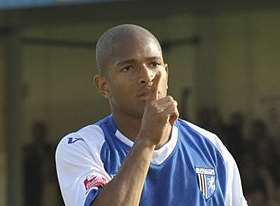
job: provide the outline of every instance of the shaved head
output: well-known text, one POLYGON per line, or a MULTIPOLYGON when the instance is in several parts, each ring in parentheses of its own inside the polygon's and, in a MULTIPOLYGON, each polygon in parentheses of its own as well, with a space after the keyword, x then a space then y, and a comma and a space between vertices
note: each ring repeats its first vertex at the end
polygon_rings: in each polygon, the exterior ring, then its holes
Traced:
POLYGON ((129 44, 131 42, 129 41, 140 40, 151 41, 157 46, 161 53, 161 48, 160 44, 158 40, 151 32, 144 28, 137 25, 129 24, 123 24, 114 27, 108 30, 102 34, 97 43, 96 48, 96 59, 97 69, 100 74, 105 74, 106 72, 107 67, 112 63, 114 54, 114 48, 115 48, 123 43, 129 44))

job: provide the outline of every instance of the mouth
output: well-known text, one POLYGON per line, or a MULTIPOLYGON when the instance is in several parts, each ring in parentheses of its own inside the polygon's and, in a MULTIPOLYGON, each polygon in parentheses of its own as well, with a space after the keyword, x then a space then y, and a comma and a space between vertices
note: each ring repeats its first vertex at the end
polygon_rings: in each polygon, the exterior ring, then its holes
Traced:
MULTIPOLYGON (((152 90, 149 89, 149 90, 142 91, 136 94, 136 97, 142 100, 146 100, 151 96, 152 90)), ((158 91, 157 94, 157 96, 160 96, 160 91, 158 91)))
POLYGON ((140 97, 147 96, 151 94, 151 91, 149 90, 144 90, 146 91, 142 91, 136 94, 136 97, 140 97))
POLYGON ((142 101, 145 101, 149 99, 150 94, 148 93, 140 93, 142 94, 137 94, 136 98, 142 101))

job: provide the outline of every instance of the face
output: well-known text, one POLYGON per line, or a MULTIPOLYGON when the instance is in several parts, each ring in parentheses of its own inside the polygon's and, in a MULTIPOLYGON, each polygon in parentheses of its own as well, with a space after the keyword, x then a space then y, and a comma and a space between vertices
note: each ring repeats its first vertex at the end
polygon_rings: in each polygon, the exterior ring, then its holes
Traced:
POLYGON ((159 98, 166 96, 167 92, 167 81, 168 77, 167 72, 167 65, 165 65, 163 60, 161 50, 152 38, 136 38, 133 40, 129 39, 123 40, 113 46, 113 52, 110 64, 109 65, 109 73, 106 79, 103 83, 106 85, 106 96, 109 100, 111 107, 113 113, 120 113, 138 118, 141 118, 143 114, 145 105, 150 95, 154 77, 157 73, 161 73, 161 77, 159 85, 158 94, 159 98))

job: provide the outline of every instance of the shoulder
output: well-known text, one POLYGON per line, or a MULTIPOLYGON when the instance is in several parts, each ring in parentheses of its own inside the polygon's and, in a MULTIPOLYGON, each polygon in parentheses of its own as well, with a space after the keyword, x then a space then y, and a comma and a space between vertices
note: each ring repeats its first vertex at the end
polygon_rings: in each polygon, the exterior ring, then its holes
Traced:
MULTIPOLYGON (((236 163, 234 159, 230 153, 222 142, 217 135, 198 126, 184 120, 179 120, 178 124, 179 124, 181 128, 186 130, 190 132, 189 133, 197 135, 190 135, 194 138, 200 139, 197 142, 200 140, 206 141, 210 143, 212 148, 214 148, 222 159, 224 164, 226 179, 225 194, 226 192, 225 201, 226 205, 232 205, 247 206, 245 198, 244 199, 239 171, 236 163)), ((200 146, 202 147, 206 144, 202 144, 200 146)))
POLYGON ((57 146, 56 151, 56 159, 65 157, 69 156, 87 154, 95 153, 100 151, 105 141, 105 139, 103 131, 98 125, 94 124, 93 124, 82 128, 77 131, 68 134, 61 138, 61 139, 57 146))
POLYGON ((60 141, 57 147, 55 156, 57 175, 62 194, 66 205, 84 205, 88 198, 92 198, 88 194, 94 194, 89 191, 95 191, 96 186, 93 180, 96 180, 97 177, 103 178, 108 182, 111 178, 105 170, 104 165, 101 158, 101 151, 103 147, 105 140, 104 136, 103 131, 98 125, 94 124, 85 127, 75 132, 70 133, 64 136, 60 141))
POLYGON ((213 133, 196 125, 192 123, 185 120, 180 119, 180 124, 188 127, 197 133, 203 136, 212 140, 216 138, 217 138, 216 134, 213 133))
POLYGON ((227 166, 232 167, 235 163, 236 165, 235 161, 232 156, 228 150, 217 135, 192 123, 184 120, 180 120, 180 125, 181 125, 189 130, 193 131, 192 132, 197 134, 196 137, 198 137, 210 143, 212 147, 216 149, 220 154, 224 161, 227 166))

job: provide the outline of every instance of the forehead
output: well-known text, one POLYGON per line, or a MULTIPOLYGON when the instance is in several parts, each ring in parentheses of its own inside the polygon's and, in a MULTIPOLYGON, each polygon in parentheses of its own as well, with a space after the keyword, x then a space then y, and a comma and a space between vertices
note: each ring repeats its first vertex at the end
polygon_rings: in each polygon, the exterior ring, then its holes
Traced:
POLYGON ((128 38, 124 38, 117 41, 112 45, 112 51, 111 62, 113 65, 117 65, 116 64, 124 61, 131 60, 139 61, 150 58, 162 58, 162 53, 159 45, 153 38, 149 37, 132 37, 128 38))

